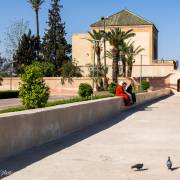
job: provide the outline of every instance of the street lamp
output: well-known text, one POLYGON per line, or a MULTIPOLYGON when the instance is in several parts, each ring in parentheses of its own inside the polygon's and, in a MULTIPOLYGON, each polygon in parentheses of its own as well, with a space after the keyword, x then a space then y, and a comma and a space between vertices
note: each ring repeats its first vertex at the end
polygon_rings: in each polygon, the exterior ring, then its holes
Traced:
POLYGON ((103 38, 104 42, 103 40, 104 46, 104 65, 106 69, 106 36, 105 38, 106 34, 105 36, 106 30, 106 18, 105 17, 101 17, 101 19, 103 22, 103 26, 104 40, 103 38))
MULTIPOLYGON (((106 71, 106 67, 107 69, 106 62, 106 19, 109 17, 101 17, 101 19, 103 22, 103 29, 104 37, 103 41, 104 47, 104 65, 105 71, 106 71)), ((107 89, 108 84, 107 80, 106 73, 107 72, 105 72, 104 77, 104 87, 106 91, 107 89)))
POLYGON ((18 61, 12 61, 8 64, 10 64, 10 89, 12 92, 12 83, 13 69, 13 63, 18 61))

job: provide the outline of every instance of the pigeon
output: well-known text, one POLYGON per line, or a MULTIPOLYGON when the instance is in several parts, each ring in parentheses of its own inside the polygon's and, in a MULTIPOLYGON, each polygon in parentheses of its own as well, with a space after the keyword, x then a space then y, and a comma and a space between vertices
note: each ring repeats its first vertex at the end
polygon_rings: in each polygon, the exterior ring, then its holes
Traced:
POLYGON ((168 159, 166 163, 167 166, 169 170, 172 170, 172 162, 169 156, 168 159))
POLYGON ((135 165, 134 165, 130 168, 132 169, 135 168, 133 169, 141 170, 143 168, 143 164, 137 164, 135 165))

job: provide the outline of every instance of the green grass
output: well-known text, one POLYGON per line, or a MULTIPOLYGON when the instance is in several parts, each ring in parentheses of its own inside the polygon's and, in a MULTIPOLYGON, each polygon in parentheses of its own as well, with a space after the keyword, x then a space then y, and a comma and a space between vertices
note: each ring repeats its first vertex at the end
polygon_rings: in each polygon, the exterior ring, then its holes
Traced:
POLYGON ((27 109, 23 106, 21 106, 19 107, 11 108, 0 110, 0 114, 4 113, 13 112, 22 111, 27 109))
MULTIPOLYGON (((46 105, 46 107, 48 107, 60 105, 66 104, 79 102, 91 100, 91 97, 87 98, 82 98, 78 97, 76 98, 69 99, 59 100, 61 101, 48 102, 46 105)), ((21 106, 19 107, 11 108, 0 110, 0 114, 4 113, 13 112, 28 110, 23 106, 21 106)), ((115 96, 111 94, 107 94, 105 95, 101 95, 93 96, 93 99, 92 100, 102 99, 104 98, 113 97, 115 96)))

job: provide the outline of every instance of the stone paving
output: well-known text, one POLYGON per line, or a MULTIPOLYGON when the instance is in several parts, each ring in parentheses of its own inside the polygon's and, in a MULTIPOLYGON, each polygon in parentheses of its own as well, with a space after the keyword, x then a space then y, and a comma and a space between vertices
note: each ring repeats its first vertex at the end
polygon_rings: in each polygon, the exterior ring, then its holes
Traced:
POLYGON ((50 143, 38 148, 35 148, 13 158, 8 159, 5 163, 1 163, 0 168, 15 173, 5 178, 5 179, 12 180, 180 180, 180 95, 177 94, 168 98, 152 104, 138 107, 122 113, 122 116, 118 118, 73 134, 73 135, 64 139, 50 143), (165 165, 168 156, 171 156, 173 163, 174 171, 168 171, 165 165), (136 163, 140 163, 144 163, 144 171, 133 171, 130 167, 136 163))

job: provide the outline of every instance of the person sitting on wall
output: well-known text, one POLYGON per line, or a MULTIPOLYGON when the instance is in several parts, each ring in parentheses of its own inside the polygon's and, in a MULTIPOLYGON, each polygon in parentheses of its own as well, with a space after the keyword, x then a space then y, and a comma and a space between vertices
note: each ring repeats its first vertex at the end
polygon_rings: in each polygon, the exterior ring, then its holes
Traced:
POLYGON ((124 92, 123 85, 124 82, 122 81, 121 80, 116 89, 116 96, 124 97, 123 98, 124 102, 126 106, 130 105, 130 100, 127 94, 124 92))
MULTIPOLYGON (((129 91, 127 91, 127 84, 128 83, 124 82, 123 85, 124 92, 128 95, 130 102, 130 104, 133 104, 133 100, 132 93, 129 93, 129 91)), ((128 87, 129 87, 129 86, 128 85, 128 87)))
POLYGON ((133 88, 131 84, 129 84, 126 89, 126 93, 127 92, 131 95, 133 104, 136 103, 136 96, 134 92, 133 93, 133 88))

